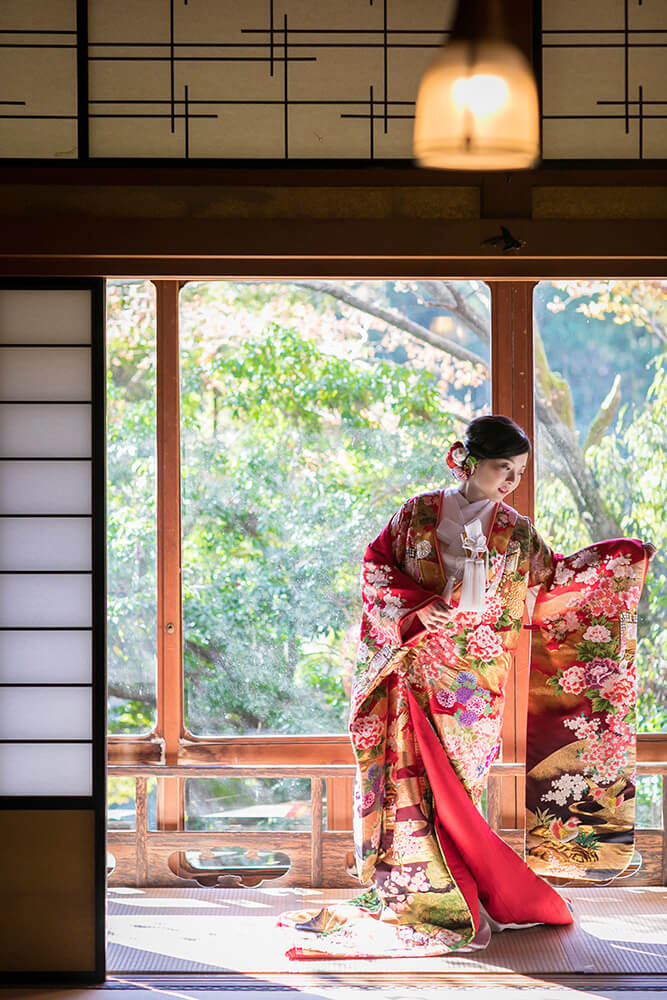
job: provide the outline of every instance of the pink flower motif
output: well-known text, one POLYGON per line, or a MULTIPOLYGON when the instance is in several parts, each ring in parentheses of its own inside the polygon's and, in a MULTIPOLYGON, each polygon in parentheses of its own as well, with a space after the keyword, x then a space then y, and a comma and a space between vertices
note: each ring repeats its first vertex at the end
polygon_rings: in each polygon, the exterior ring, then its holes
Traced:
POLYGON ((496 517, 495 526, 500 529, 502 529, 514 524, 517 516, 516 511, 507 505, 503 504, 499 508, 496 517))
POLYGON ((640 587, 631 587, 623 594, 619 595, 622 599, 624 606, 629 610, 636 608, 640 598, 640 587))
POLYGON ((447 635, 441 633, 437 635, 437 645, 445 663, 453 666, 457 663, 458 657, 458 650, 455 642, 447 635))
POLYGON ((436 694, 436 701, 444 708, 451 708, 456 702, 456 698, 452 691, 445 690, 439 690, 436 694))
POLYGON ((479 625, 482 619, 482 612, 460 612, 456 611, 456 627, 461 631, 465 628, 474 628, 479 625))
POLYGON ((636 686, 632 677, 627 675, 619 677, 610 677, 603 685, 600 689, 601 696, 606 699, 615 707, 627 707, 634 703, 636 696, 636 686))
POLYGON ((363 795, 362 801, 362 805, 363 811, 371 807, 375 801, 375 794, 371 791, 363 795))
POLYGON ((620 565, 615 565, 612 570, 614 578, 619 579, 632 579, 634 576, 634 572, 631 566, 622 564, 620 565))
POLYGON ((481 624, 473 631, 468 635, 466 644, 467 652, 470 656, 485 662, 489 662, 497 657, 502 651, 502 644, 497 634, 487 625, 481 624))
POLYGON ((585 679, 585 675, 584 668, 578 665, 575 665, 564 672, 560 679, 560 684, 562 688, 566 693, 576 695, 583 693, 586 689, 587 685, 585 679))
POLYGON ((617 613, 619 606, 618 595, 609 593, 604 591, 590 595, 588 607, 591 615, 612 617, 617 613))
POLYGON ((592 739, 588 747, 579 755, 586 771, 594 773, 600 780, 611 782, 617 779, 619 772, 628 766, 633 740, 633 735, 618 734, 611 731, 606 731, 598 734, 592 739))
POLYGON ((481 620, 483 624, 494 625, 502 615, 503 611, 503 607, 501 601, 497 596, 493 595, 494 596, 487 597, 483 614, 481 620))
POLYGON ((564 642, 567 637, 568 632, 568 628, 564 618, 559 615, 545 618, 542 626, 552 641, 560 643, 564 642))
POLYGON ((491 558, 491 567, 494 575, 501 571, 504 565, 505 559, 505 553, 499 553, 491 558))
POLYGON ((599 625, 592 625, 583 634, 583 639, 586 640, 597 643, 606 643, 611 641, 612 636, 610 631, 606 627, 599 625))
POLYGON ((621 714, 614 714, 608 713, 605 720, 610 730, 617 735, 625 738, 626 739, 632 739, 634 732, 621 714))
POLYGON ((351 726, 351 735, 353 743, 356 749, 361 750, 367 750, 380 743, 384 735, 385 729, 385 724, 383 720, 378 717, 373 715, 362 717, 358 717, 351 726))
POLYGON ((478 715, 482 715, 486 713, 488 706, 487 702, 477 695, 475 695, 469 699, 467 703, 467 708, 478 715))

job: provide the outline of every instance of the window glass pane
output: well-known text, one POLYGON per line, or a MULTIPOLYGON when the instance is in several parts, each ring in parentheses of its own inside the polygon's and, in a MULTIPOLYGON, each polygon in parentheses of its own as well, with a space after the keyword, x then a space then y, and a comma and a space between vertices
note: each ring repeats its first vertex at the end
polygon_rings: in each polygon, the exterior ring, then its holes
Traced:
POLYGON ((360 609, 358 579, 363 552, 401 502, 420 490, 451 484, 444 457, 449 444, 472 417, 489 409, 489 291, 481 282, 191 282, 180 294, 183 466, 183 597, 186 723, 191 732, 204 735, 343 732, 360 609))
POLYGON ((650 566, 639 615, 638 671, 640 680, 638 731, 667 732, 667 605, 664 582, 667 571, 667 525, 664 484, 667 480, 667 380, 665 366, 667 304, 664 283, 647 281, 541 282, 536 288, 534 302, 538 444, 536 521, 543 534, 558 551, 566 552, 605 538, 634 537, 653 542, 659 550, 650 566))
POLYGON ((666 779, 657 775, 650 776, 638 777, 637 781, 636 822, 638 828, 647 828, 657 830, 664 829, 662 790, 662 783, 666 779))
POLYGON ((186 793, 186 829, 210 831, 275 830, 311 830, 311 802, 310 781, 302 778, 260 779, 225 778, 221 779, 187 779, 185 787, 186 793))
MULTIPOLYGON (((136 781, 134 777, 128 776, 107 776, 107 827, 109 831, 136 830, 136 781)), ((147 795, 147 829, 152 830, 157 829, 157 779, 148 776, 146 783, 147 795)))
POLYGON ((107 282, 107 491, 108 521, 107 537, 108 579, 108 678, 109 684, 108 725, 110 733, 139 733, 151 730, 155 722, 156 700, 157 613, 156 596, 156 413, 155 298, 151 282, 107 282))

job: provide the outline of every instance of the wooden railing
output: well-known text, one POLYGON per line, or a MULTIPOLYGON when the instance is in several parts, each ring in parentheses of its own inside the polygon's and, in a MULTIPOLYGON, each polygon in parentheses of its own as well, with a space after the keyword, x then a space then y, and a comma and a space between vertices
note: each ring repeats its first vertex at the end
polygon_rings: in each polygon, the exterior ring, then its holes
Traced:
MULTIPOLYGON (((109 765, 109 777, 134 777, 136 784, 136 831, 109 831, 108 847, 116 862, 110 877, 110 885, 163 887, 207 885, 218 883, 215 870, 194 870, 183 863, 183 852, 237 845, 255 852, 260 849, 285 852, 290 858, 290 867, 276 878, 267 872, 273 884, 309 887, 345 887, 359 885, 346 871, 353 850, 352 831, 323 830, 323 794, 325 780, 353 776, 355 770, 353 765, 214 765, 109 765), (148 777, 157 779, 228 778, 302 778, 310 780, 311 800, 311 831, 226 830, 218 831, 149 830, 147 814, 147 781, 148 777)), ((636 843, 643 860, 642 868, 632 879, 632 885, 667 885, 667 843, 664 826, 667 809, 667 761, 641 761, 636 764, 639 777, 662 775, 663 829, 637 829, 636 843)), ((513 849, 523 852, 524 829, 499 829, 501 810, 501 783, 504 778, 524 777, 523 763, 495 763, 491 767, 487 789, 486 812, 488 823, 513 849)))

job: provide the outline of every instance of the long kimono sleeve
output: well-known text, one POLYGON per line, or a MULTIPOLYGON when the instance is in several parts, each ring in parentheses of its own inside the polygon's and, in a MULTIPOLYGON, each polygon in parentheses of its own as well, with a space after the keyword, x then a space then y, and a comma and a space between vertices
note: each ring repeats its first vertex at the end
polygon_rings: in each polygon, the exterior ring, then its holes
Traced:
MULTIPOLYGON (((555 557, 555 571, 537 598, 533 618, 527 728, 526 783, 528 863, 538 875, 603 881, 623 872, 632 862, 634 837, 637 672, 635 662, 637 638, 637 609, 646 574, 647 556, 639 539, 615 539, 595 543, 565 557, 555 557)), ((535 562, 544 574, 547 561, 536 546, 535 562)))
POLYGON ((362 599, 367 628, 374 640, 400 647, 407 638, 423 630, 416 619, 416 612, 440 599, 438 595, 424 588, 401 568, 405 555, 412 509, 409 501, 393 518, 366 550, 362 570, 362 599))
POLYGON ((548 591, 553 584, 558 563, 564 556, 555 553, 553 549, 547 544, 531 523, 529 530, 529 560, 528 579, 527 583, 529 588, 541 586, 548 591))
POLYGON ((406 502, 366 550, 361 573, 362 597, 361 626, 351 698, 350 725, 354 726, 354 721, 366 698, 380 686, 384 676, 394 670, 408 643, 414 641, 424 629, 416 615, 417 611, 440 599, 438 594, 425 588, 404 569, 415 505, 413 500, 406 502))

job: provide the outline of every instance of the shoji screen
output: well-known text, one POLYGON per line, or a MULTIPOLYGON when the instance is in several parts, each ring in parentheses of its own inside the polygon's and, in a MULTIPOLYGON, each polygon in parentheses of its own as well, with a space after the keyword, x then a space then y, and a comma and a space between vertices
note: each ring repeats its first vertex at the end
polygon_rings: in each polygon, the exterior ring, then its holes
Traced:
POLYGON ((104 976, 105 782, 105 629, 104 290, 102 280, 57 283, 7 282, 0 285, 0 975, 11 981, 97 981, 104 976))

